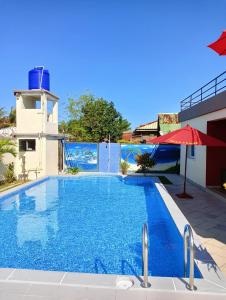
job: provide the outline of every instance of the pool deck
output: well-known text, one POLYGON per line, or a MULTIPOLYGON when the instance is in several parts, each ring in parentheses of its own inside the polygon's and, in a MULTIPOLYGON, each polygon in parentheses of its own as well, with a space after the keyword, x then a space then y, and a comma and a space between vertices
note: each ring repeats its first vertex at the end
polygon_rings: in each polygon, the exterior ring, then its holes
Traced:
POLYGON ((181 211, 187 219, 199 237, 204 247, 211 255, 221 270, 226 275, 226 199, 211 191, 207 190, 188 182, 187 187, 187 192, 193 196, 193 199, 180 199, 174 194, 182 192, 183 178, 177 175, 169 174, 164 175, 174 184, 170 185, 164 185, 181 211))
MULTIPOLYGON (((178 228, 182 234, 184 226, 188 220, 195 231, 194 236, 195 240, 196 252, 195 260, 198 267, 203 275, 204 279, 195 279, 196 291, 190 291, 188 285, 188 279, 178 278, 148 277, 152 287, 145 289, 141 287, 142 278, 133 276, 90 274, 57 272, 30 270, 8 269, 0 269, 0 299, 11 300, 11 299, 26 300, 118 300, 147 300, 151 299, 160 300, 166 299, 173 300, 184 298, 184 300, 195 299, 205 300, 226 299, 226 281, 217 264, 218 264, 224 272, 226 266, 223 259, 226 249, 226 236, 224 226, 226 226, 226 204, 214 196, 202 190, 198 187, 188 183, 188 189, 191 194, 194 195, 194 199, 188 200, 183 200, 175 198, 175 193, 180 191, 183 183, 182 178, 176 175, 166 175, 173 184, 163 186, 156 177, 156 185, 178 228), (118 284, 122 280, 133 281, 133 286, 128 289, 121 289, 118 284), (215 259, 217 263, 211 258, 211 255, 215 259)), ((33 185, 33 182, 25 185, 26 186, 33 185)), ((10 191, 14 192, 18 189, 15 188, 10 191)))
POLYGON ((16 299, 21 300, 150 300, 154 299, 163 300, 183 299, 195 299, 206 300, 225 299, 226 295, 226 285, 220 286, 209 281, 198 278, 195 282, 197 289, 196 291, 185 290, 185 285, 186 281, 182 278, 166 278, 148 277, 152 287, 145 289, 141 287, 141 279, 131 276, 107 275, 72 273, 41 271, 9 269, 0 269, 0 299, 8 300, 12 300, 16 299), (117 287, 117 282, 123 279, 129 279, 134 283, 132 288, 124 290, 117 287))

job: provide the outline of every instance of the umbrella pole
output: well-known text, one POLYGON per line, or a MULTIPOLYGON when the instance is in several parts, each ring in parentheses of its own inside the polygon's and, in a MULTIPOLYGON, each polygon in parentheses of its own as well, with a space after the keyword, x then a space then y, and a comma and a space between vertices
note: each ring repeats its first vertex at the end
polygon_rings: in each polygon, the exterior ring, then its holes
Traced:
POLYGON ((188 151, 188 147, 186 144, 185 159, 185 165, 184 180, 184 188, 183 193, 186 194, 186 184, 187 170, 187 159, 188 151))
POLYGON ((184 176, 184 180, 183 193, 177 194, 176 195, 177 197, 182 198, 188 198, 192 199, 193 197, 190 195, 186 193, 186 189, 187 175, 187 165, 188 149, 188 145, 186 145, 185 154, 185 165, 184 176))

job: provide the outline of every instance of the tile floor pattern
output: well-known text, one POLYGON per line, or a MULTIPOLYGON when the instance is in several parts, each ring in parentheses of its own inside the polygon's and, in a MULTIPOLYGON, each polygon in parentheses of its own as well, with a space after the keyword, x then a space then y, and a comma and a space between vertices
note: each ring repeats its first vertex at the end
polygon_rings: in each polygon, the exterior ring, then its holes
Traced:
POLYGON ((28 270, 0 269, 0 299, 9 300, 166 300, 187 300, 210 300, 225 299, 226 295, 226 283, 221 287, 213 283, 198 278, 195 283, 197 288, 196 292, 190 291, 185 289, 185 280, 177 278, 149 278, 152 287, 148 289, 141 289, 140 282, 137 278, 133 277, 134 281, 134 286, 130 289, 126 290, 116 289, 117 280, 122 279, 122 276, 112 275, 102 275, 75 273, 51 272, 28 270))
POLYGON ((167 174, 168 179, 174 184, 170 185, 165 185, 166 188, 175 201, 177 205, 190 223, 193 228, 199 237, 203 245, 211 255, 221 270, 226 276, 226 200, 221 200, 216 196, 193 184, 189 183, 187 185, 187 192, 193 196, 193 199, 180 199, 174 194, 182 192, 183 179, 177 175, 167 174))

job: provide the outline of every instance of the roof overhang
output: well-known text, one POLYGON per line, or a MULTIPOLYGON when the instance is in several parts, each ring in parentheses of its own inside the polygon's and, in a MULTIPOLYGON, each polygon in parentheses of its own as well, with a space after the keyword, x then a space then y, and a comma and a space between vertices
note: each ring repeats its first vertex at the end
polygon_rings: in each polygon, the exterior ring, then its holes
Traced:
POLYGON ((16 96, 22 95, 29 96, 40 96, 40 94, 46 94, 48 98, 54 99, 55 100, 59 100, 59 97, 47 90, 43 89, 33 89, 31 90, 14 90, 13 92, 15 97, 16 96))
POLYGON ((31 137, 36 138, 44 137, 49 138, 56 139, 60 140, 65 139, 65 135, 59 134, 52 134, 36 133, 16 133, 15 132, 14 137, 19 138, 24 138, 22 137, 26 138, 24 137, 33 138, 31 137))

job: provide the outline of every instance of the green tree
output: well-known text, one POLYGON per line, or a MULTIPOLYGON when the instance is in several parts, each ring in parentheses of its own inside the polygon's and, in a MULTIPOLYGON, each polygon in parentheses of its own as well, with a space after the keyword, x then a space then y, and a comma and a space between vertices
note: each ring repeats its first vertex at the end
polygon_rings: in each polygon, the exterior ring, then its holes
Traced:
POLYGON ((68 134, 69 138, 73 139, 77 141, 82 141, 101 142, 108 138, 110 134, 111 141, 116 141, 122 136, 122 132, 127 130, 130 128, 130 124, 125 118, 124 120, 122 116, 115 108, 113 102, 109 102, 102 98, 96 98, 92 95, 81 95, 78 100, 69 99, 68 105, 66 108, 68 113, 69 121, 65 122, 64 120, 60 125, 59 130, 64 133, 68 134))
POLYGON ((81 123, 82 111, 83 106, 89 101, 93 99, 93 95, 82 95, 76 100, 75 100, 71 98, 68 99, 68 104, 66 107, 66 112, 68 116, 69 121, 62 121, 59 125, 59 131, 62 133, 66 134, 70 140, 83 141, 89 141, 89 137, 88 137, 86 132, 81 123))
POLYGON ((80 120, 69 120, 67 124, 67 132, 69 135, 69 139, 75 140, 79 142, 84 141, 90 141, 90 139, 84 127, 82 127, 81 122, 80 120))
POLYGON ((10 124, 15 124, 16 122, 16 109, 12 107, 8 117, 10 124))
POLYGON ((0 107, 0 119, 2 119, 5 115, 5 111, 3 107, 0 107))
POLYGON ((15 108, 11 108, 11 110, 9 114, 10 115, 7 115, 4 109, 5 108, 0 108, 0 128, 3 128, 8 127, 14 125, 15 125, 16 121, 16 110, 15 108))
POLYGON ((110 134, 111 141, 117 141, 122 135, 122 133, 130 128, 130 124, 127 120, 122 118, 121 114, 115 109, 113 102, 108 102, 102 98, 98 98, 87 102, 83 107, 82 110, 81 124, 85 129, 87 133, 90 140, 92 141, 101 142, 108 138, 110 134))
POLYGON ((59 125, 59 132, 62 133, 67 133, 68 128, 67 123, 68 122, 62 121, 59 125))
POLYGON ((0 128, 8 127, 9 126, 8 117, 7 119, 5 111, 3 107, 1 107, 0 110, 0 128))
POLYGON ((80 119, 82 116, 82 110, 86 103, 87 103, 94 100, 94 97, 90 94, 86 95, 82 95, 76 100, 72 98, 69 98, 68 101, 68 105, 66 106, 66 110, 68 114, 69 120, 80 120, 80 119))
POLYGON ((3 155, 8 153, 13 155, 15 158, 16 154, 15 147, 15 143, 9 139, 4 139, 0 140, 0 162, 2 159, 3 155))

